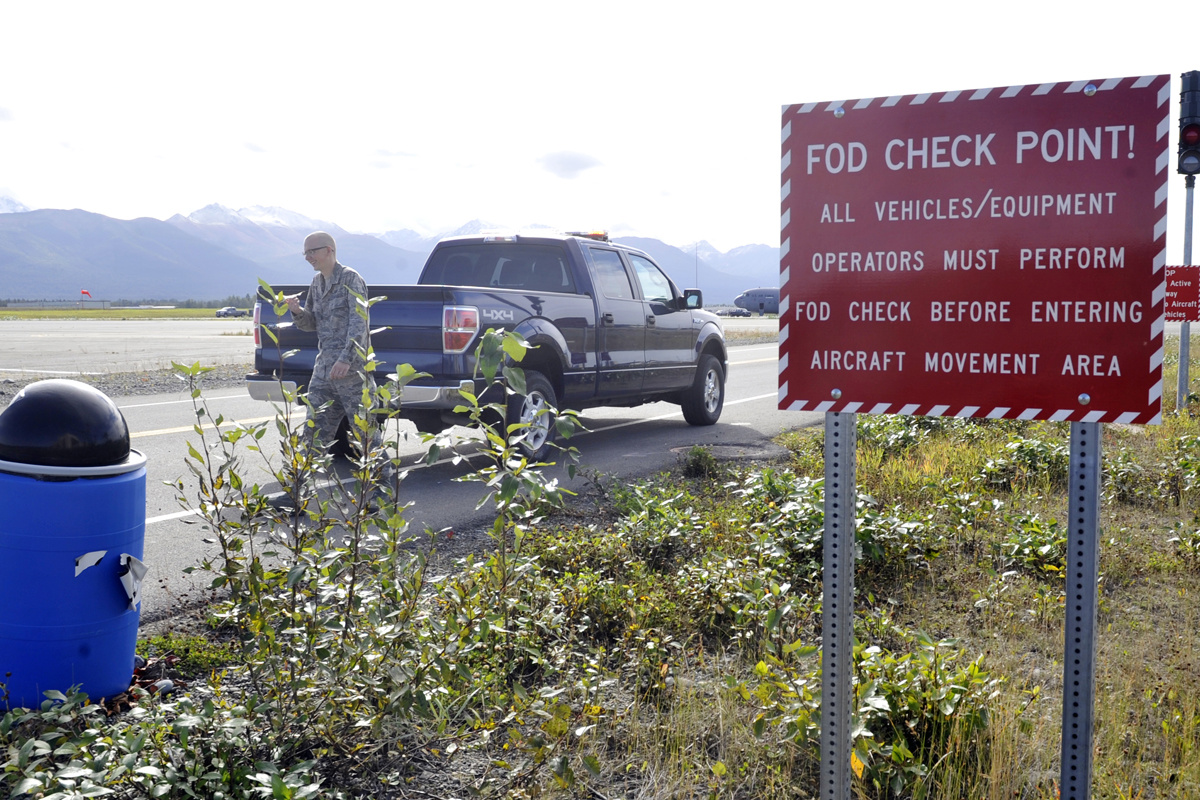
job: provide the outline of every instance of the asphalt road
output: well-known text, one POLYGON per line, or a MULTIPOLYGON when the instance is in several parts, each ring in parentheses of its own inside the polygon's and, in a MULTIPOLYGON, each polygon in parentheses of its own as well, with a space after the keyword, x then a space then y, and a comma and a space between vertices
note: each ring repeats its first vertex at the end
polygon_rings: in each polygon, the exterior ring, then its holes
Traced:
POLYGON ((246 319, 214 319, 208 320, 0 320, 0 375, 33 373, 61 377, 80 374, 168 369, 172 361, 188 364, 199 362, 206 365, 249 363, 253 358, 252 323, 246 319))
MULTIPOLYGON (((595 409, 582 416, 590 432, 576 436, 569 442, 580 450, 580 471, 573 480, 561 466, 549 470, 568 488, 581 491, 597 481, 624 481, 672 467, 695 445, 707 446, 720 458, 739 459, 776 453, 770 439, 784 430, 820 422, 821 414, 777 411, 777 345, 768 344, 731 347, 725 409, 719 424, 699 429, 686 424, 677 405, 658 403, 631 409, 595 409)), ((212 535, 191 508, 195 505, 194 484, 185 465, 189 446, 205 453, 205 443, 195 434, 193 401, 183 392, 114 399, 129 425, 133 447, 147 456, 145 562, 151 569, 144 585, 143 621, 169 616, 176 609, 201 599, 208 578, 183 573, 214 549, 204 540, 212 535), (182 506, 169 484, 180 480, 187 486, 182 506)), ((88 322, 88 335, 65 336, 61 330, 75 322, 11 325, 11 320, 0 323, 5 350, 0 350, 0 370, 37 372, 110 371, 167 366, 171 360, 209 364, 245 362, 251 345, 245 321, 88 322)), ((473 470, 471 462, 453 463, 449 458, 428 467, 420 463, 425 450, 410 423, 400 421, 390 433, 399 440, 399 452, 411 469, 400 490, 414 504, 407 515, 413 531, 454 529, 459 548, 482 540, 493 515, 475 507, 484 490, 479 485, 455 480, 473 470)), ((206 391, 203 402, 209 412, 231 422, 249 423, 273 418, 272 406, 250 399, 243 388, 206 391)), ((249 457, 242 470, 270 494, 280 489, 265 466, 249 457)), ((730 321, 729 327, 774 327, 775 321, 754 319, 730 321)), ((473 435, 467 429, 454 429, 465 438, 473 435)), ((262 450, 272 450, 269 437, 262 450)))

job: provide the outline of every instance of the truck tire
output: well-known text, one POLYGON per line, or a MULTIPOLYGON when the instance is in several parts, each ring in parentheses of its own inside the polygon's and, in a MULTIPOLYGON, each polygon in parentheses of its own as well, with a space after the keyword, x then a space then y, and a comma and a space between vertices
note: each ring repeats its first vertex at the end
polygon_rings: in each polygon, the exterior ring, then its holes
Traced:
POLYGON ((699 359, 693 385, 683 392, 680 403, 685 420, 691 425, 702 426, 715 424, 721 415, 724 398, 724 374, 720 361, 710 354, 704 354, 699 359))
POLYGON ((555 427, 554 419, 557 401, 553 385, 542 373, 532 370, 525 370, 526 393, 522 395, 511 395, 508 400, 506 426, 527 422, 530 426, 513 432, 515 437, 524 433, 525 439, 518 445, 528 460, 543 461, 549 454, 553 444, 555 427))

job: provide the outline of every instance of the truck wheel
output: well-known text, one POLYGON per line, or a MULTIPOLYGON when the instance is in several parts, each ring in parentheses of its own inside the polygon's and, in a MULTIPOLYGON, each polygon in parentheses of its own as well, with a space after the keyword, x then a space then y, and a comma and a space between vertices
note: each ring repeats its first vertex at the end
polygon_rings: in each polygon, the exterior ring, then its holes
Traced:
POLYGON ((538 371, 525 370, 526 391, 525 395, 513 395, 509 397, 507 407, 507 425, 528 423, 528 427, 514 432, 514 436, 524 434, 524 438, 519 447, 526 457, 535 461, 543 461, 550 452, 554 437, 554 414, 557 403, 554 388, 547 378, 538 371))
POLYGON ((681 407, 685 419, 689 424, 699 426, 716 424, 721 414, 724 398, 724 375, 722 367, 718 359, 710 354, 705 354, 700 357, 693 385, 683 392, 681 399, 681 407))

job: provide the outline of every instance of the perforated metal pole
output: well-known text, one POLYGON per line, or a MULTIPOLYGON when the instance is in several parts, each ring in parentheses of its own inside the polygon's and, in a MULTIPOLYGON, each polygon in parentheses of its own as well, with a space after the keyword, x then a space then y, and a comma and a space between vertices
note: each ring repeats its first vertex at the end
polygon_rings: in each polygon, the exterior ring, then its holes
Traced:
POLYGON ((821 751, 820 796, 823 800, 851 800, 851 724, 854 571, 855 565, 856 434, 856 414, 827 412, 825 416, 825 482, 823 550, 821 751))
POLYGON ((1064 800, 1088 800, 1091 787, 1096 624, 1098 597, 1098 520, 1100 481, 1101 427, 1099 423, 1076 422, 1071 425, 1070 477, 1068 489, 1069 524, 1067 566, 1060 797, 1064 800))
MULTIPOLYGON (((1177 387, 1176 411, 1182 413, 1186 408, 1188 400, 1190 381, 1190 324, 1185 321, 1181 325, 1179 350, 1180 354, 1177 387)), ((1193 200, 1195 180, 1195 175, 1187 175, 1185 179, 1186 195, 1185 225, 1184 232, 1184 253, 1183 266, 1192 265, 1192 246, 1193 200)))

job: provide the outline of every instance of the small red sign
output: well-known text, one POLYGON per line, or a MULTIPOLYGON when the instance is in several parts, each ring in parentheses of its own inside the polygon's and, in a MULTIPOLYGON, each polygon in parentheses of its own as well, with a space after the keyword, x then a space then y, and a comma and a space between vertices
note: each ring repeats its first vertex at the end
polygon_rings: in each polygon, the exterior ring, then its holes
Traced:
POLYGON ((782 163, 780 409, 1087 421, 1158 422, 1160 414, 1170 80, 1162 75, 788 106, 783 110, 782 163))
POLYGON ((1166 266, 1165 271, 1166 288, 1165 295, 1165 320, 1169 322, 1200 322, 1200 266, 1166 266))

